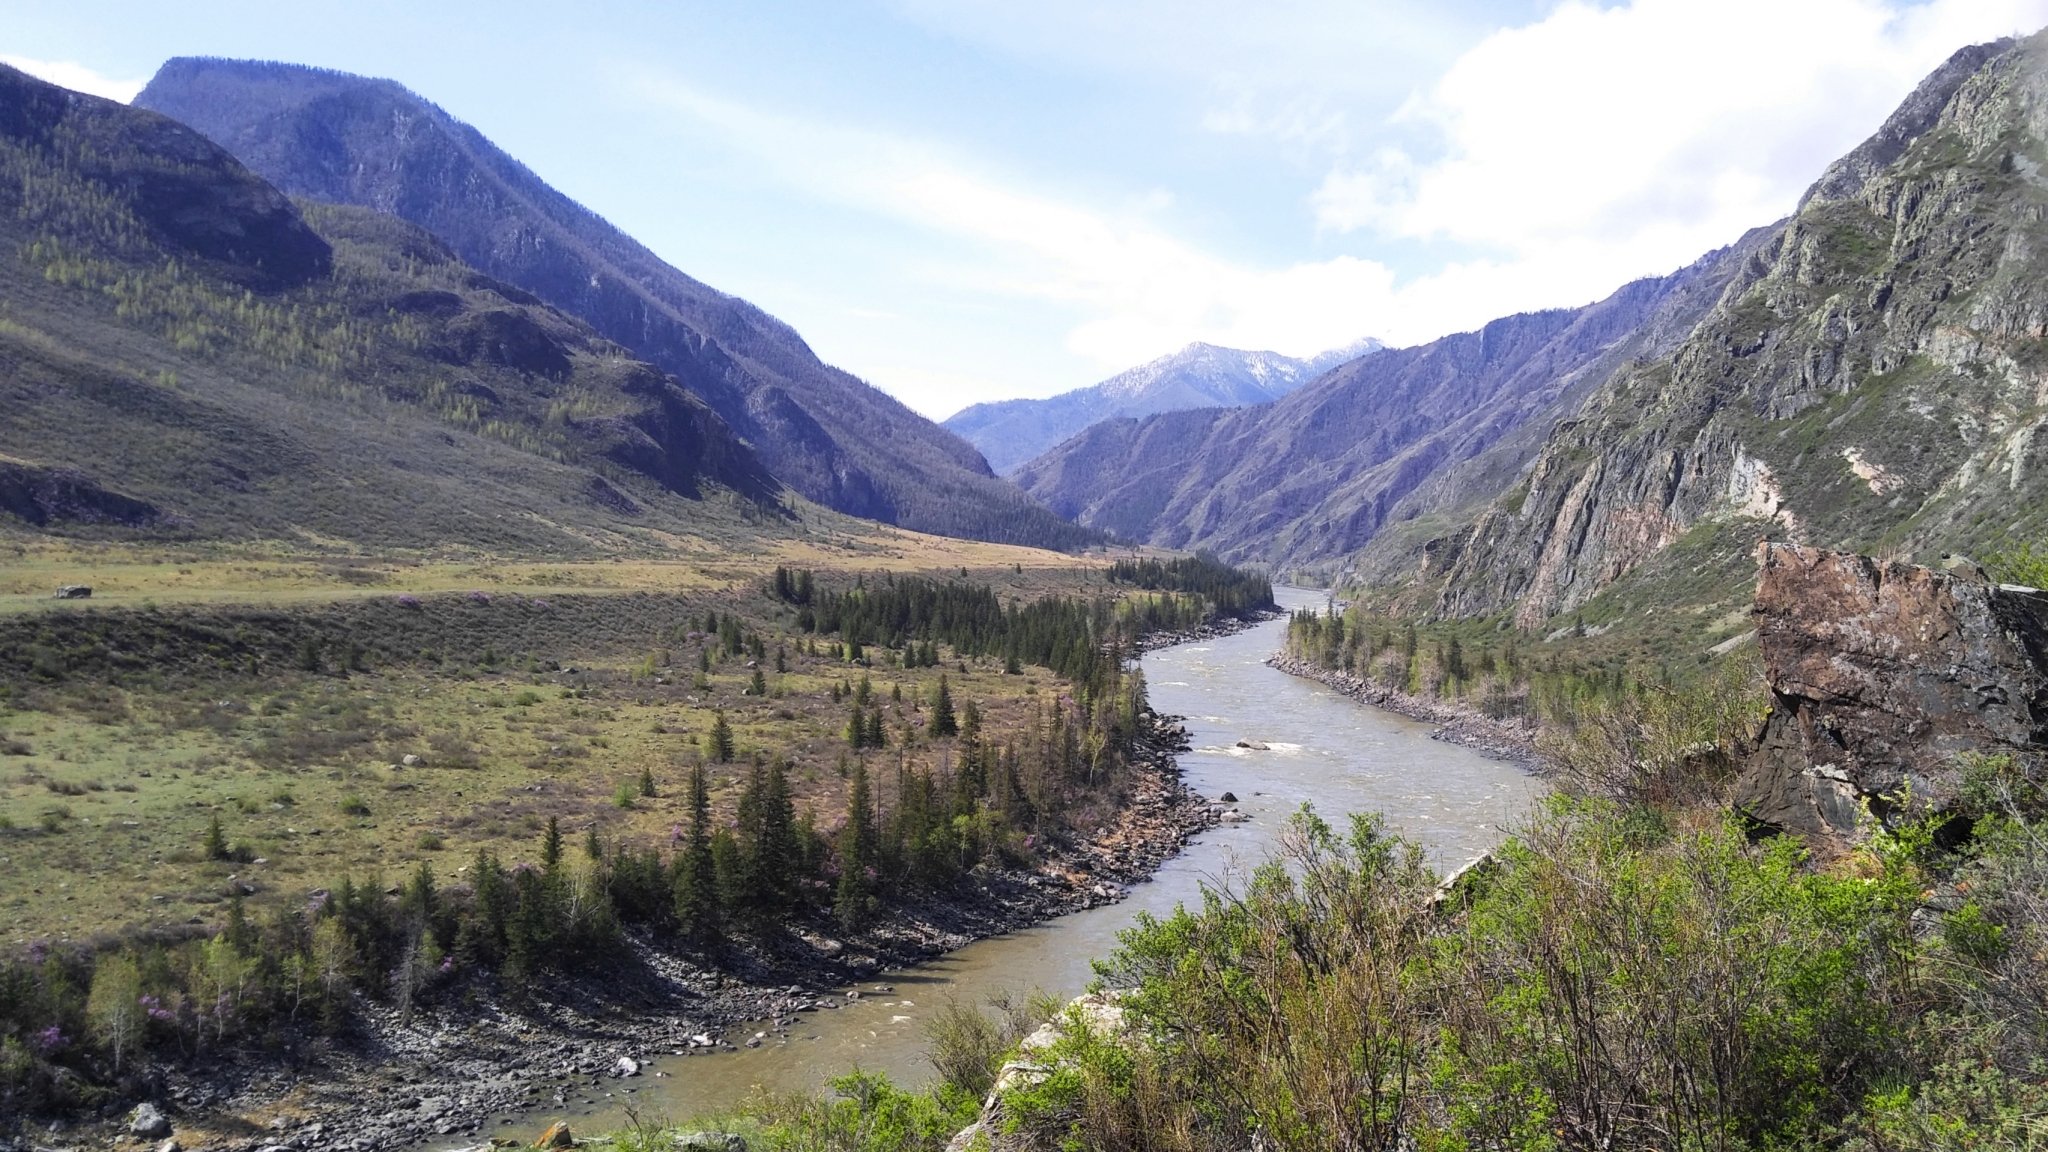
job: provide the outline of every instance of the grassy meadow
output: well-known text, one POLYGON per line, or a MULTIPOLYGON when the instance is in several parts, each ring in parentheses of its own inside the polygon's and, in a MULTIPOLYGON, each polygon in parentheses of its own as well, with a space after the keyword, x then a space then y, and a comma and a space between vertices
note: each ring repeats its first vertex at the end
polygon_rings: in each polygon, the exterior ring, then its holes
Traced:
POLYGON ((238 893, 256 910, 352 875, 403 879, 423 860, 451 878, 483 847, 511 862, 532 857, 550 815, 575 836, 666 848, 684 815, 683 784, 719 711, 729 720, 739 755, 711 769, 713 810, 728 818, 752 754, 786 758, 799 813, 827 830, 844 817, 849 698, 864 676, 884 710, 891 743, 870 762, 935 767, 951 752, 916 736, 941 672, 957 702, 975 701, 994 740, 1021 733, 1054 680, 1040 667, 1005 676, 1001 659, 963 660, 947 649, 938 667, 904 668, 891 652, 870 650, 867 667, 847 662, 837 643, 796 634, 793 610, 762 592, 763 573, 778 562, 816 566, 825 582, 908 571, 991 583, 1006 601, 1107 591, 1096 560, 878 528, 835 544, 778 542, 771 553, 597 562, 306 555, 279 548, 155 547, 18 538, 0 545, 0 723, 0 897, 9 947, 216 923, 238 893), (764 651, 727 655, 703 617, 738 617, 764 651), (93 585, 91 601, 54 601, 50 592, 64 582, 93 585), (233 851, 210 859, 205 841, 216 820, 233 851))

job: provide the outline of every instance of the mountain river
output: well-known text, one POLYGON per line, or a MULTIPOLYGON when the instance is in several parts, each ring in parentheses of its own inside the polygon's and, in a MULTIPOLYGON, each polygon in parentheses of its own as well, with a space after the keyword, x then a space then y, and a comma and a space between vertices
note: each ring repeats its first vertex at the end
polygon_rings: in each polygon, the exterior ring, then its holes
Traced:
MULTIPOLYGON (((635 1079, 610 1081, 561 1107, 517 1118, 514 1133, 563 1117, 579 1132, 595 1132, 660 1117, 685 1118, 732 1107, 757 1087, 771 1091, 813 1090, 853 1067, 885 1072, 899 1083, 919 1084, 932 1078, 922 1026, 929 1012, 949 998, 978 1003, 995 992, 1040 989, 1067 997, 1085 990, 1093 959, 1107 955, 1140 911, 1161 915, 1200 901, 1200 888, 1240 876, 1271 852, 1289 815, 1306 802, 1341 829, 1349 813, 1378 810, 1396 830, 1422 842, 1440 872, 1457 867, 1493 845, 1544 787, 1524 770, 1430 738, 1431 726, 1349 700, 1325 686, 1276 671, 1262 662, 1284 642, 1284 618, 1226 637, 1180 644, 1142 657, 1153 707, 1185 718, 1193 749, 1179 758, 1189 785, 1212 799, 1231 791, 1250 821, 1211 828, 1119 903, 1061 917, 1023 931, 978 942, 915 968, 890 972, 860 986, 864 995, 837 1011, 801 1013, 788 1038, 733 1052, 658 1059, 635 1079), (1264 751, 1238 747, 1239 741, 1264 744, 1264 751)), ((1322 592, 1277 587, 1283 608, 1322 607, 1322 592)))

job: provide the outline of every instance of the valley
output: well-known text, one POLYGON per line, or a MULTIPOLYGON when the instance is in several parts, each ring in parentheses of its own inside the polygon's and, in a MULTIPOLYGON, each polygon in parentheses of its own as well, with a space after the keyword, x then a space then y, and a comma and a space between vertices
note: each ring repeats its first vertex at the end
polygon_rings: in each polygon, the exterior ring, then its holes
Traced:
MULTIPOLYGON (((95 1147, 246 1152, 554 1146, 928 1152, 1558 1149, 1893 1152, 2035 1147, 2048 1114, 2048 901, 2048 439, 2047 32, 1954 46, 1861 145, 1802 171, 1805 193, 1672 271, 1392 347, 1348 298, 1416 301, 1442 289, 1351 253, 1411 259, 1446 237, 1388 207, 1456 174, 1389 150, 1308 196, 1329 261, 1255 272, 1166 239, 1182 208, 1165 188, 1132 195, 1113 224, 1012 188, 939 149, 739 107, 622 66, 606 91, 724 134, 691 171, 760 210, 888 214, 875 236, 790 257, 770 229, 740 278, 924 395, 964 402, 943 424, 820 354, 792 324, 679 268, 449 111, 395 80, 294 63, 176 55, 122 101, 75 92, 0 61, 0 1152, 95 1147), (1017 344, 940 372, 889 334, 925 331, 945 357, 990 331, 990 292, 1010 294, 1005 330, 1053 335, 1102 382, 1039 400, 989 399, 1017 344), (944 259, 898 247, 921 227, 970 239, 944 259)), ((1245 109, 1203 119, 1205 144, 1250 131, 1245 109)))

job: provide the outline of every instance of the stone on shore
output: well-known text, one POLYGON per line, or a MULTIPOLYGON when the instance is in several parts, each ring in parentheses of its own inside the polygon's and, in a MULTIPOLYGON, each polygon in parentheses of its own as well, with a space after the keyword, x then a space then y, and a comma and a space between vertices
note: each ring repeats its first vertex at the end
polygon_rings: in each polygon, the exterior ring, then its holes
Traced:
POLYGON ((159 1138, 169 1136, 173 1130, 169 1120, 153 1103, 145 1102, 136 1106, 130 1116, 128 1128, 131 1135, 142 1138, 159 1138))

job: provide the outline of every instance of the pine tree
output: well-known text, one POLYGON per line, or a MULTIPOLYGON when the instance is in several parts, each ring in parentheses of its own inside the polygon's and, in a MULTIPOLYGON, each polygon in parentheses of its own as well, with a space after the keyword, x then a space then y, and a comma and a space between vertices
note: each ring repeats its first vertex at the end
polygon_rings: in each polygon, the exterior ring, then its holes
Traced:
POLYGON ((215 814, 211 819, 203 844, 203 850, 208 860, 227 860, 231 853, 219 815, 215 814))
POLYGON ((882 711, 878 708, 868 713, 864 742, 869 748, 882 749, 888 746, 882 711))
POLYGON ((758 667, 753 670, 749 686, 748 694, 758 698, 767 696, 767 688, 762 670, 758 667))
POLYGON ((942 674, 932 696, 932 714, 929 727, 930 734, 935 738, 954 736, 959 731, 954 711, 947 676, 942 674))
POLYGON ((735 755, 734 738, 729 724, 722 709, 715 711, 714 723, 706 742, 706 752, 709 758, 719 763, 730 763, 735 755))
POLYGON ((867 729, 864 711, 857 703, 851 710, 846 731, 846 741, 853 750, 860 750, 867 745, 867 729))
POLYGON ((644 766, 639 785, 639 793, 642 797, 653 798, 657 796, 656 783, 650 766, 644 766))
POLYGON ((714 926, 718 904, 715 868, 712 857, 708 784, 702 764, 692 768, 689 786, 690 822, 682 852, 677 856, 674 886, 675 911, 680 930, 686 935, 703 939, 714 926))
POLYGON ((835 897, 835 913, 843 930, 847 932, 857 931, 866 921, 872 896, 871 874, 876 858, 876 836, 871 815, 872 800, 865 761, 854 764, 847 820, 839 838, 838 849, 840 872, 835 897))
POLYGON ((551 872, 558 868, 562 851, 562 838, 557 817, 550 815, 544 834, 541 857, 543 868, 551 872))

